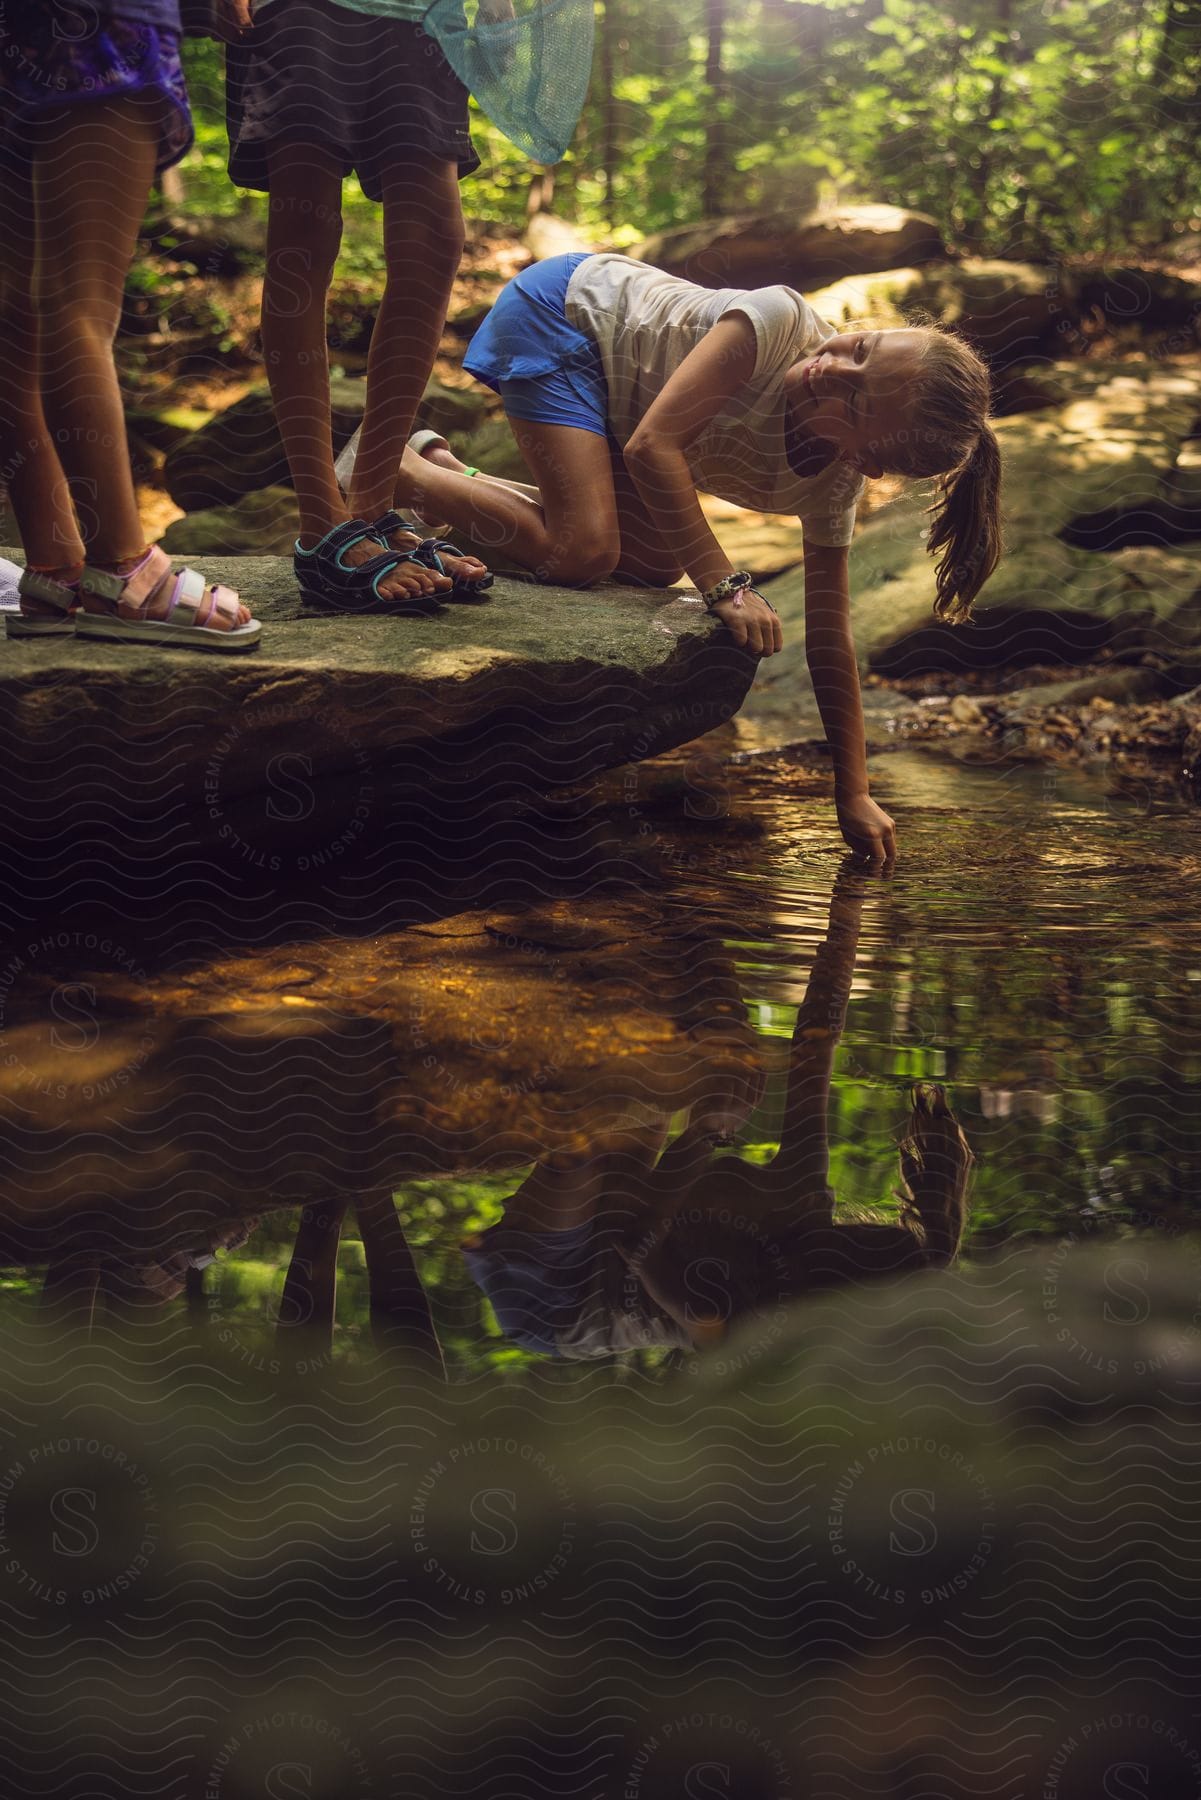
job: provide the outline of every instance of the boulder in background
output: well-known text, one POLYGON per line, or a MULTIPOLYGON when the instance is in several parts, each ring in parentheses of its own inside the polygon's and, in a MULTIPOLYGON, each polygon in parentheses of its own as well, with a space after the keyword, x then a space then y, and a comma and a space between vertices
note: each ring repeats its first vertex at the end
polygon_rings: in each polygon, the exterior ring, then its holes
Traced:
POLYGON ((706 221, 653 235, 631 251, 632 256, 706 287, 754 287, 783 283, 803 290, 845 276, 899 268, 945 257, 947 253, 936 222, 928 216, 887 205, 861 205, 819 210, 806 214, 784 211, 706 221))
MULTIPOLYGON (((252 491, 289 483, 289 474, 269 388, 264 384, 251 390, 169 451, 164 466, 164 482, 173 501, 187 512, 234 504, 252 491)), ((481 423, 490 403, 486 392, 476 387, 455 388, 433 378, 428 384, 417 414, 417 423, 450 435, 468 433, 481 423)), ((362 421, 366 384, 360 380, 339 377, 332 382, 333 450, 337 456, 362 421)))
POLYGON ((1177 335, 1176 353, 1191 350, 1201 329, 1201 284, 1156 272, 1123 267, 1079 269, 987 259, 963 259, 848 276, 806 294, 820 315, 839 328, 865 321, 892 327, 934 322, 958 328, 999 374, 1030 360, 1059 358, 1083 346, 1081 327, 1100 318, 1112 331, 1136 326, 1149 332, 1171 332, 1177 335))
POLYGON ((159 539, 160 546, 174 556, 290 555, 299 529, 299 516, 295 493, 289 487, 274 485, 248 494, 232 505, 199 510, 171 523, 159 539))

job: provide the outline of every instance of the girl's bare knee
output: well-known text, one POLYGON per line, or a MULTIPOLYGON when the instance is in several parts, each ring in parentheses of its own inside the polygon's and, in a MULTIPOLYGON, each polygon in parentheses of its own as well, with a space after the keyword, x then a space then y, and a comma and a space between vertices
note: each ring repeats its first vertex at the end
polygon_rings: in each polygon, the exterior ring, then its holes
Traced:
POLYGON ((411 281, 415 270, 420 269, 453 275, 460 265, 466 240, 465 228, 460 214, 458 220, 432 221, 423 226, 409 223, 400 238, 389 234, 386 241, 386 259, 389 278, 400 276, 411 281))
POLYGON ((673 587, 682 581, 684 573, 678 566, 673 569, 662 563, 656 563, 652 559, 627 557, 622 556, 613 572, 621 579, 633 585, 655 588, 673 587))
POLYGON ((341 230, 326 236, 319 235, 275 245, 269 249, 265 270, 265 289, 277 305, 284 303, 293 316, 318 300, 323 305, 333 274, 341 242, 341 230))
POLYGON ((82 297, 39 284, 36 296, 37 317, 44 344, 52 356, 69 347, 77 353, 108 354, 114 345, 120 321, 120 307, 107 296, 82 297))
POLYGON ((547 559, 545 579, 571 586, 582 586, 606 578, 613 573, 618 561, 618 550, 606 545, 585 546, 570 549, 559 556, 547 559))

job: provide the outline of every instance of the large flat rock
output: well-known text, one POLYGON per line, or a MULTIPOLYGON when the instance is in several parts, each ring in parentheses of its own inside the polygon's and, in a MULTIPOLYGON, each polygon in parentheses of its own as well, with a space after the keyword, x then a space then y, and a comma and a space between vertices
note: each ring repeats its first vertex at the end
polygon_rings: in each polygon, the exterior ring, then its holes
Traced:
POLYGON ((238 588, 266 626, 260 649, 234 657, 75 639, 0 642, 4 785, 0 838, 61 838, 135 824, 183 824, 188 835, 269 855, 335 837, 338 824, 369 845, 397 809, 478 803, 540 793, 689 741, 733 716, 754 678, 755 658, 737 649, 691 591, 603 587, 580 591, 499 578, 485 604, 448 606, 429 618, 351 617, 311 613, 300 604, 286 558, 242 558, 206 561, 205 572, 238 588))

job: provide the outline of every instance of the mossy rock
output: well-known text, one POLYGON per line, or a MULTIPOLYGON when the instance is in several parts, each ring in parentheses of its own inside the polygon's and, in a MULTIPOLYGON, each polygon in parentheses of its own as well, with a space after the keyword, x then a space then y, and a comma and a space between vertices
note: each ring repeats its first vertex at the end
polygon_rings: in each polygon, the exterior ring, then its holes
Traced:
POLYGON ((926 215, 887 205, 864 205, 822 209, 806 214, 790 210, 705 221, 654 235, 632 251, 634 257, 708 287, 753 287, 783 282, 807 292, 814 284, 944 257, 946 253, 937 223, 926 215))
POLYGON ((159 541, 162 548, 175 556, 248 555, 290 555, 300 525, 295 493, 289 488, 277 485, 248 494, 232 505, 200 510, 170 524, 159 541))
MULTIPOLYGON (((188 513, 234 504, 247 494, 271 486, 289 484, 289 472, 269 387, 264 384, 252 390, 169 450, 164 467, 164 480, 173 501, 188 513)), ((469 433, 482 422, 491 401, 483 389, 451 387, 438 380, 430 380, 418 409, 417 422, 447 435, 469 433)), ((336 456, 362 421, 367 386, 363 380, 341 377, 331 383, 333 448, 336 456)))
POLYGON ((1135 326, 1148 331, 1174 330, 1182 334, 1178 349, 1187 349, 1196 340, 1197 322, 1201 317, 1201 284, 1155 271, 1128 267, 1105 269, 1063 267, 993 259, 966 259, 894 267, 877 273, 853 273, 806 293, 818 313, 840 329, 863 320, 893 328, 932 320, 958 329, 999 372, 1034 358, 1052 358, 1082 347, 1081 321, 1098 312, 1116 328, 1135 326))
POLYGON ((488 474, 533 485, 534 480, 506 418, 493 418, 480 424, 466 436, 451 437, 452 448, 468 465, 477 467, 488 474))
POLYGON ((454 337, 466 342, 472 338, 492 309, 493 301, 483 299, 464 308, 448 319, 447 329, 454 337))
POLYGON ((103 845, 107 871, 122 858, 143 869, 177 861, 181 836, 237 872, 238 844, 252 844, 256 868, 312 866, 313 834, 330 828, 331 860, 369 848, 379 879, 412 880, 411 819, 434 819, 448 833, 453 817, 472 841, 484 807, 504 809, 697 738, 733 717, 749 689, 756 663, 703 608, 694 592, 605 586, 584 590, 498 578, 482 604, 448 604, 420 618, 337 614, 302 605, 289 557, 209 557, 201 564, 206 578, 236 588, 264 627, 261 644, 248 655, 214 656, 127 641, 19 640, 8 643, 0 677, 0 756, 8 776, 0 839, 37 842, 40 871, 61 853, 77 862, 81 838, 103 845), (281 802, 282 759, 299 758, 307 803, 299 807, 281 802), (48 760, 105 773, 100 784, 46 782, 48 760), (137 779, 110 779, 113 771, 135 771, 137 779))
POLYGON ((152 411, 137 409, 127 409, 125 414, 127 429, 136 433, 147 443, 164 453, 169 452, 191 435, 204 427, 213 415, 209 412, 193 408, 179 407, 152 411))
MULTIPOLYGON (((233 504, 252 491, 288 483, 288 468, 269 387, 263 383, 220 412, 170 451, 164 466, 164 482, 173 501, 187 512, 233 504)), ((362 419, 366 385, 362 381, 340 378, 331 383, 334 452, 348 440, 362 419)))

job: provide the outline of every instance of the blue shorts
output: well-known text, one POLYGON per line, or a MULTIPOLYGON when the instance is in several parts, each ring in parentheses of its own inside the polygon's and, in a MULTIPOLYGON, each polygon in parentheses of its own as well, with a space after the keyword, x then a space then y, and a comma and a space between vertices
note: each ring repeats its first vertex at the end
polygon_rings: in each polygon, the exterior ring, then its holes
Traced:
POLYGON ((591 251, 554 256, 531 266, 506 284, 470 344, 462 365, 474 378, 501 394, 509 418, 531 422, 572 426, 615 441, 607 420, 607 385, 600 351, 591 339, 568 324, 565 309, 566 290, 573 271, 591 251))
POLYGON ((598 1234, 592 1221, 565 1231, 537 1232, 500 1223, 459 1247, 471 1277, 488 1299, 505 1336, 526 1350, 557 1357, 559 1335, 574 1325, 593 1279, 598 1251, 598 1234))

